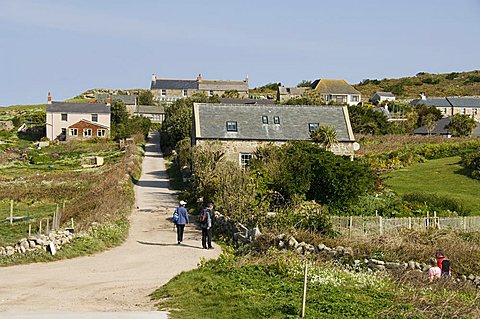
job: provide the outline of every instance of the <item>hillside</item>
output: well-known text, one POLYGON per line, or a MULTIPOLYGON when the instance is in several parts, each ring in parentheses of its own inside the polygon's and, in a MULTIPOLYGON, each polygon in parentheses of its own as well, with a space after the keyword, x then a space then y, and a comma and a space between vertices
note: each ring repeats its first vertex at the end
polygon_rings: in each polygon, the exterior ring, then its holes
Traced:
POLYGON ((410 99, 418 97, 419 93, 423 92, 428 96, 471 96, 480 95, 480 70, 465 72, 456 72, 441 74, 437 74, 422 72, 417 73, 417 75, 410 77, 404 77, 397 79, 384 79, 380 80, 374 79, 366 79, 353 86, 360 91, 365 98, 370 98, 376 91, 388 91, 392 92, 400 98, 410 99))

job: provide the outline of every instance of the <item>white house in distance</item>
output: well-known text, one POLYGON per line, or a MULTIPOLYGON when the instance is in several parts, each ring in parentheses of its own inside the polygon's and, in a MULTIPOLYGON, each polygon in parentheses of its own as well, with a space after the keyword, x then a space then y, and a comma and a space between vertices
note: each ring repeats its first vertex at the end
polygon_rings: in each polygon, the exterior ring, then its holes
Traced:
POLYGON ((48 102, 46 110, 46 135, 49 140, 53 140, 57 139, 62 140, 80 139, 96 137, 106 137, 110 136, 110 129, 111 111, 109 102, 105 104, 95 103, 79 103, 57 102, 52 102, 50 92, 48 95, 48 102))
POLYGON ((371 101, 372 103, 377 104, 378 104, 384 101, 395 101, 396 99, 395 95, 391 92, 377 92, 372 96, 371 101))
POLYGON ((361 101, 361 93, 348 83, 344 80, 332 79, 317 79, 311 84, 311 88, 319 92, 326 103, 335 103, 351 105, 358 105, 361 101))

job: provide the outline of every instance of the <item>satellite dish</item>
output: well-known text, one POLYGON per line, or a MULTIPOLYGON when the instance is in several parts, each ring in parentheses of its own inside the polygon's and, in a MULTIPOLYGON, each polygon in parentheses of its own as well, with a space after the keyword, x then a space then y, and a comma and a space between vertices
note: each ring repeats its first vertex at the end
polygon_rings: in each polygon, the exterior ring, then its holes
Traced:
POLYGON ((360 148, 360 144, 356 142, 354 142, 353 145, 353 149, 354 151, 358 151, 360 148))

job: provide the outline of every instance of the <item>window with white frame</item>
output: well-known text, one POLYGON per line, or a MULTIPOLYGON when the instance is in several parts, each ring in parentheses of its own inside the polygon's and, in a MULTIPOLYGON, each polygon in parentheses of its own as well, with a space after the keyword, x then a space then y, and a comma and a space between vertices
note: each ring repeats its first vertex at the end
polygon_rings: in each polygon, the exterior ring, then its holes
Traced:
POLYGON ((443 114, 447 114, 447 108, 444 108, 443 110, 443 114))
POLYGON ((161 96, 164 96, 162 97, 166 96, 166 89, 162 89, 161 92, 161 96))
POLYGON ((244 167, 248 166, 248 162, 253 158, 253 154, 247 153, 240 153, 240 163, 242 167, 244 167))
POLYGON ((320 123, 310 123, 308 124, 309 128, 309 132, 312 132, 316 130, 317 128, 318 130, 319 124, 320 123))
POLYGON ((91 114, 91 121, 94 122, 98 122, 98 114, 91 114))
POLYGON ((226 124, 227 131, 232 132, 236 132, 238 130, 237 126, 237 122, 235 121, 227 121, 226 124))
POLYGON ((275 124, 280 124, 280 117, 279 116, 275 116, 273 117, 274 123, 275 124))
POLYGON ((473 108, 475 109, 472 109, 472 113, 473 115, 477 115, 478 111, 477 108, 473 108))
POLYGON ((61 113, 61 121, 68 121, 68 114, 66 113, 61 113))
POLYGON ((87 137, 88 136, 92 136, 92 129, 86 128, 88 129, 83 129, 83 136, 87 137))
POLYGON ((268 124, 268 116, 262 116, 262 124, 268 124))
POLYGON ((466 112, 466 108, 462 108, 462 114, 464 114, 465 116, 466 112))
POLYGON ((359 102, 359 96, 357 95, 352 95, 351 97, 351 101, 354 102, 359 102))
POLYGON ((69 135, 72 136, 77 136, 78 134, 78 129, 76 128, 71 128, 69 131, 69 135))
POLYGON ((189 90, 185 89, 183 91, 183 96, 186 97, 188 96, 188 91, 189 90))
POLYGON ((214 95, 214 91, 212 90, 209 91, 209 96, 213 96, 214 95))
POLYGON ((102 137, 106 136, 106 130, 104 129, 97 129, 97 135, 98 137, 102 137))

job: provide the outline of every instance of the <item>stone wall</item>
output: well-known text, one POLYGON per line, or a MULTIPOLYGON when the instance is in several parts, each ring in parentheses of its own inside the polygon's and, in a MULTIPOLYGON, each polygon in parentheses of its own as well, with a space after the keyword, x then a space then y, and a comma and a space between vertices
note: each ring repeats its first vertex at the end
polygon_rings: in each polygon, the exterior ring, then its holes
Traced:
MULTIPOLYGON (((415 271, 424 273, 427 277, 427 272, 430 267, 428 264, 412 260, 396 262, 384 261, 372 258, 359 259, 355 259, 353 248, 340 246, 334 247, 329 247, 323 244, 314 245, 303 242, 299 242, 292 236, 288 236, 284 234, 281 234, 275 237, 275 246, 280 250, 291 250, 303 255, 316 254, 326 259, 335 259, 354 267, 361 267, 369 269, 373 271, 415 271)), ((473 274, 452 274, 452 278, 458 281, 469 281, 480 289, 480 277, 473 274)))
POLYGON ((43 234, 32 236, 28 238, 23 238, 15 244, 11 246, 1 247, 0 245, 0 259, 4 256, 10 256, 16 254, 25 254, 33 251, 40 250, 46 251, 49 250, 49 246, 52 242, 55 246, 55 249, 58 250, 62 248, 65 244, 69 244, 74 239, 74 235, 69 231, 55 231, 48 234, 50 235, 43 235, 43 234))

